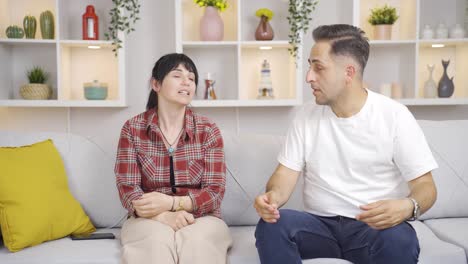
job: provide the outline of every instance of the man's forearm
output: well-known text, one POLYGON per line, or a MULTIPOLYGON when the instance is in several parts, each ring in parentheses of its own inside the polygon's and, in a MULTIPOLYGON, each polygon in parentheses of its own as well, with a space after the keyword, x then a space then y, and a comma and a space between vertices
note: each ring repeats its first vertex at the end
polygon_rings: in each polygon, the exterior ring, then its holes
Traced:
POLYGON ((428 210, 432 207, 436 200, 437 194, 436 188, 434 183, 432 177, 431 173, 429 172, 419 178, 414 180, 410 182, 410 186, 411 192, 409 196, 417 201, 419 205, 421 214, 425 213, 428 210))

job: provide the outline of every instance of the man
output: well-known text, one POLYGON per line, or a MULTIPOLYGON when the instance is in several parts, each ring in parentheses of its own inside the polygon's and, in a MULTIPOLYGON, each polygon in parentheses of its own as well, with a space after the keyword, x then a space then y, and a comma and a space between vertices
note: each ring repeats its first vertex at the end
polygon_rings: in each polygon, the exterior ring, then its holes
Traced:
POLYGON ((363 87, 363 72, 369 56, 369 43, 362 30, 350 25, 327 25, 316 28, 313 33, 315 44, 311 50, 306 81, 311 85, 316 103, 307 104, 299 111, 288 132, 284 146, 278 157, 279 164, 267 184, 265 193, 257 197, 254 205, 261 218, 255 231, 257 249, 262 263, 301 263, 301 259, 322 258, 341 258, 356 263, 418 263, 419 245, 414 229, 406 221, 415 219, 435 204, 436 190, 431 173, 437 166, 422 132, 414 118, 405 106, 363 87), (288 200, 303 169, 304 183, 303 196, 305 212, 279 209, 288 200))

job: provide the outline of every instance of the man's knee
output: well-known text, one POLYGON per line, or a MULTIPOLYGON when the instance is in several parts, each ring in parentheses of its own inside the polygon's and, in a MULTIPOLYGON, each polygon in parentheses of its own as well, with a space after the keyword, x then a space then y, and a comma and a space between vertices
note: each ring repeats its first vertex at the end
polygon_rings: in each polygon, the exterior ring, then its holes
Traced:
POLYGON ((388 251, 393 254, 398 253, 397 255, 406 254, 410 257, 417 257, 419 254, 419 244, 418 239, 414 230, 409 224, 405 223, 401 223, 400 225, 390 228, 383 230, 377 232, 376 239, 374 245, 371 249, 371 251, 388 251))

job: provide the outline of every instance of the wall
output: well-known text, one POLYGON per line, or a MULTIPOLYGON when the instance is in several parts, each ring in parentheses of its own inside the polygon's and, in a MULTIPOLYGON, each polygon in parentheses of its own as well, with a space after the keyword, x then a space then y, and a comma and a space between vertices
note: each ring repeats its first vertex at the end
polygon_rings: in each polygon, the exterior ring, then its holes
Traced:
MULTIPOLYGON (((161 55, 175 51, 174 22, 174 5, 173 0, 141 0, 141 20, 137 23, 136 31, 127 37, 126 56, 127 102, 129 106, 125 108, 0 108, 0 129, 35 131, 47 131, 70 132, 91 138, 110 155, 114 156, 121 127, 125 120, 143 111, 149 90, 148 82, 153 64, 161 55)), ((284 134, 294 111, 294 107, 277 107, 253 108, 211 108, 197 109, 197 111, 214 119, 222 129, 243 132, 253 132, 275 134, 284 134)), ((342 23, 351 23, 352 9, 349 1, 343 0, 321 0, 315 13, 312 28, 319 24, 342 23)), ((468 106, 439 106, 423 107, 409 107, 418 119, 430 119, 434 120, 453 119, 468 119, 468 106)), ((304 41, 304 57, 307 58, 313 43, 309 32, 304 41)), ((304 81, 304 101, 313 99, 310 89, 304 81)), ((305 59, 304 70, 308 67, 305 59)))

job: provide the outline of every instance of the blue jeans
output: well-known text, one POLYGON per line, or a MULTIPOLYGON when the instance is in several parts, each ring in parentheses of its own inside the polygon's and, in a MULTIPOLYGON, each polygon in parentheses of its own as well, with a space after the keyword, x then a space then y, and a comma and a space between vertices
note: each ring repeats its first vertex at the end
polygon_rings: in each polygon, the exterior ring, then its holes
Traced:
POLYGON ((410 224, 404 222, 394 227, 382 230, 373 229, 363 222, 350 218, 340 216, 332 217, 323 217, 295 210, 281 209, 280 218, 276 224, 266 223, 261 219, 257 225, 255 233, 257 249, 262 263, 270 264, 279 263, 301 263, 301 259, 324 258, 341 258, 359 264, 373 263, 372 264, 396 263, 400 264, 417 263, 420 249, 416 233, 410 224))

